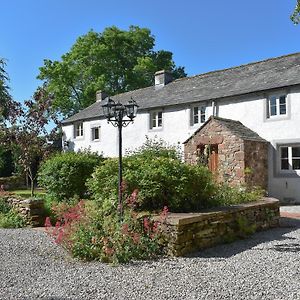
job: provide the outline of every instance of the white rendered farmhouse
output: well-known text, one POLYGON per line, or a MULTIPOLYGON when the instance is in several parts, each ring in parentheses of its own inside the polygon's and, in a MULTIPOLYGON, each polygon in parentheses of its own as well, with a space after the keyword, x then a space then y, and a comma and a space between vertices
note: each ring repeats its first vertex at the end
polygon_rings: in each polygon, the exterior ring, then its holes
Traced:
MULTIPOLYGON (((276 197, 283 201, 300 202, 300 53, 296 53, 236 67, 198 75, 172 81, 168 72, 160 71, 155 74, 155 85, 111 97, 114 101, 124 103, 132 98, 139 104, 139 110, 133 124, 123 129, 123 149, 134 149, 142 145, 147 137, 151 138, 158 137, 171 144, 180 145, 186 140, 212 115, 223 118, 237 120, 269 142, 268 167, 268 191, 270 196, 276 197)), ((107 96, 102 92, 98 92, 96 103, 63 121, 63 142, 66 150, 72 150, 76 151, 86 149, 99 152, 108 157, 118 156, 118 132, 103 116, 101 102, 107 96)))

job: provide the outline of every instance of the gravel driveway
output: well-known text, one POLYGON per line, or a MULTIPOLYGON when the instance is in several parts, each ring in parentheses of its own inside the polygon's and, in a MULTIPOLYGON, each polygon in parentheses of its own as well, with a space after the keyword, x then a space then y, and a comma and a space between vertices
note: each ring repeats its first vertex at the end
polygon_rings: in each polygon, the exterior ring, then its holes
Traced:
POLYGON ((244 299, 300 299, 300 219, 284 223, 283 227, 255 234, 249 239, 217 247, 198 253, 192 257, 171 259, 162 259, 152 262, 141 262, 115 267, 96 262, 90 263, 84 263, 73 260, 59 247, 54 244, 46 234, 35 229, 0 230, 0 299, 103 299, 244 299))

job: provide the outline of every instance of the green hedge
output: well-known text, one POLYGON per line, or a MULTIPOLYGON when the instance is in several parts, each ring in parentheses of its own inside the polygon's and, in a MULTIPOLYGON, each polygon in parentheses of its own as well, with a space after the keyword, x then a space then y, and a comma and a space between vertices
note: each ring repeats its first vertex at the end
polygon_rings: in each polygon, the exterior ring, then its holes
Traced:
POLYGON ((103 159, 102 157, 96 154, 87 152, 80 153, 70 152, 65 152, 67 153, 57 154, 43 163, 39 171, 38 181, 40 186, 45 188, 48 194, 53 200, 60 201, 77 196, 82 197, 86 196, 87 189, 85 184, 86 180, 90 177, 95 167, 101 163, 103 159))
MULTIPOLYGON (((145 210, 158 210, 167 205, 171 211, 196 211, 209 205, 209 201, 214 191, 214 185, 210 173, 207 168, 199 166, 193 166, 182 163, 179 159, 172 158, 164 156, 153 156, 148 153, 145 155, 134 155, 123 159, 123 180, 126 187, 126 193, 131 194, 136 188, 139 192, 139 204, 138 209, 145 210)), ((115 207, 117 202, 118 188, 118 161, 115 159, 109 159, 96 169, 88 183, 89 190, 94 199, 100 200, 105 205, 107 209, 115 207)))

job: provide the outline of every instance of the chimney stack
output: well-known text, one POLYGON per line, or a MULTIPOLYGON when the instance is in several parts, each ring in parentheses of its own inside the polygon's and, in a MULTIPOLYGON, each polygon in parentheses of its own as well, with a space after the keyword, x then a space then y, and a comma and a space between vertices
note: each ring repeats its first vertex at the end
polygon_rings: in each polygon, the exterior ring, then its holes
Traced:
POLYGON ((96 102, 100 102, 106 98, 108 96, 106 92, 100 90, 96 92, 96 102))
POLYGON ((162 71, 157 71, 155 74, 155 89, 157 89, 161 88, 169 83, 173 80, 171 72, 164 70, 160 70, 162 71))

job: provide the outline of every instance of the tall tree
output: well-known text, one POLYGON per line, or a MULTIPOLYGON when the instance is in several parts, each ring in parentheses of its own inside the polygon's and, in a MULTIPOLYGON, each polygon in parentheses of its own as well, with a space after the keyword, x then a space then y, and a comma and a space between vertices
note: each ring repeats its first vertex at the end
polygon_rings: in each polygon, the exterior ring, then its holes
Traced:
POLYGON ((15 115, 20 106, 20 104, 14 101, 13 100, 9 92, 9 88, 8 84, 9 78, 7 73, 5 70, 6 64, 5 60, 0 58, 0 120, 1 126, 3 126, 3 122, 10 117, 15 119, 15 115))
POLYGON ((61 140, 60 134, 55 128, 50 132, 48 132, 47 128, 50 122, 59 125, 59 121, 54 114, 54 118, 53 116, 51 108, 52 102, 52 98, 48 96, 43 87, 39 87, 30 100, 24 101, 24 106, 20 108, 12 125, 13 126, 7 127, 3 126, 0 135, 0 144, 6 150, 12 152, 20 171, 29 177, 31 185, 31 193, 33 197, 37 173, 40 162, 52 152, 57 150, 56 144, 52 144, 53 140, 61 140))
POLYGON ((95 101, 95 91, 102 90, 112 95, 152 85, 155 72, 162 69, 167 69, 173 73, 174 78, 185 77, 184 67, 176 67, 172 57, 172 52, 162 50, 154 51, 155 39, 149 29, 132 26, 126 31, 113 26, 105 29, 101 34, 90 30, 86 35, 79 37, 68 53, 64 54, 60 61, 44 60, 44 64, 40 69, 39 79, 44 80, 48 92, 54 96, 53 107, 55 108, 65 116, 69 116, 90 105, 95 101))
POLYGON ((14 123, 20 115, 21 109, 21 104, 13 100, 10 94, 8 85, 9 77, 5 69, 6 63, 4 59, 0 58, 0 176, 10 176, 14 170, 14 165, 12 159, 12 150, 6 145, 10 143, 9 137, 7 134, 7 119, 10 123, 14 123))
POLYGON ((294 23, 295 24, 299 24, 300 22, 300 0, 297 0, 296 6, 294 11, 292 15, 291 14, 291 19, 294 23))
POLYGON ((56 150, 52 140, 62 139, 60 137, 56 127, 50 132, 48 132, 47 127, 51 120, 54 124, 59 125, 59 121, 54 114, 54 117, 51 108, 53 99, 49 96, 43 87, 38 87, 32 98, 24 102, 24 108, 15 127, 12 127, 11 134, 11 139, 15 144, 18 162, 21 166, 30 180, 31 186, 31 195, 34 196, 34 190, 39 164, 43 160, 52 152, 56 150))

